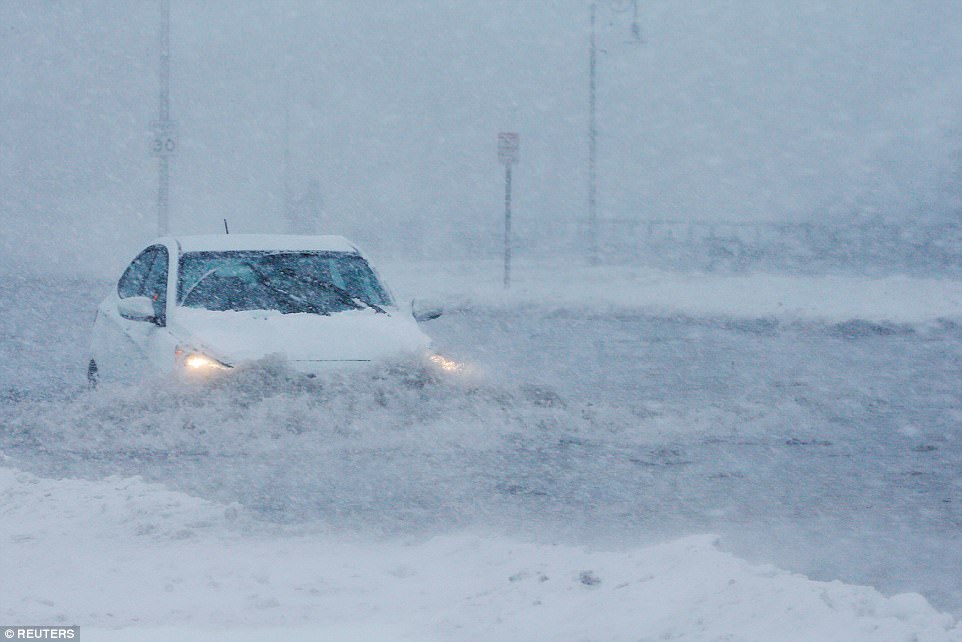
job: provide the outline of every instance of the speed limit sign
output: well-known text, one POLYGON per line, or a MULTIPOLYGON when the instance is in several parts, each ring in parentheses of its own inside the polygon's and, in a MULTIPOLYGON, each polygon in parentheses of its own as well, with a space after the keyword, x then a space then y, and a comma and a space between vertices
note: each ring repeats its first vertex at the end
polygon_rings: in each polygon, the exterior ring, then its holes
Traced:
POLYGON ((151 155, 159 157, 176 155, 177 151, 176 122, 172 121, 156 121, 151 124, 152 134, 149 145, 151 155))

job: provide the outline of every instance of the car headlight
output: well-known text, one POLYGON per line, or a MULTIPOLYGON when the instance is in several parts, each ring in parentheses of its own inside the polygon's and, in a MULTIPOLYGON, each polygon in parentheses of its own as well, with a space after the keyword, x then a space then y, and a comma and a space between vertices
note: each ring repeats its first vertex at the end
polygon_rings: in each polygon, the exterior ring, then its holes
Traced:
POLYGON ((229 369, 230 366, 204 354, 190 349, 179 348, 174 352, 178 362, 186 371, 202 373, 229 369))
POLYGON ((462 373, 465 369, 465 365, 464 363, 447 358, 439 354, 431 354, 428 358, 431 363, 444 372, 454 374, 462 373))

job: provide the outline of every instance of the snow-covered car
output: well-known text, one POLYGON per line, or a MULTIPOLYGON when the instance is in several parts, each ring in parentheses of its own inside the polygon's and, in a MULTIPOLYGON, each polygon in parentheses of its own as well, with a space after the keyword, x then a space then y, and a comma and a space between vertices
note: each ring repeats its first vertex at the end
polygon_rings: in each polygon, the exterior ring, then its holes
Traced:
POLYGON ((175 371, 200 376, 272 355, 285 359, 291 367, 308 373, 408 355, 429 359, 442 368, 454 368, 455 364, 429 352, 430 340, 417 323, 440 315, 440 309, 402 311, 375 271, 352 243, 338 236, 248 235, 215 235, 158 238, 135 257, 98 309, 91 337, 88 377, 92 385, 103 379, 128 381, 175 371))

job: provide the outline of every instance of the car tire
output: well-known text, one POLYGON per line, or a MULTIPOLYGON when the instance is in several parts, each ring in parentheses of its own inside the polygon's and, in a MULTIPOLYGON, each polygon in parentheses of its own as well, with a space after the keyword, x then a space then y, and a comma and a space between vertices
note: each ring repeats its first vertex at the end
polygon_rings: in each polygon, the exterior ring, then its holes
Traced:
POLYGON ((87 379, 89 387, 92 389, 96 388, 99 382, 99 369, 94 359, 90 359, 87 369, 87 379))

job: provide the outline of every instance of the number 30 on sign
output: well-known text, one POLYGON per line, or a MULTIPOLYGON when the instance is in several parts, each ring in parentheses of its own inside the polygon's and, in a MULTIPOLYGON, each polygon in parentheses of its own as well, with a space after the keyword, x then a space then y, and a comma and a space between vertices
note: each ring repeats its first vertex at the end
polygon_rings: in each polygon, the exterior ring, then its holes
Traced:
POLYGON ((151 124, 152 135, 150 141, 150 151, 151 155, 160 157, 173 155, 177 153, 176 124, 172 121, 156 121, 151 124))

